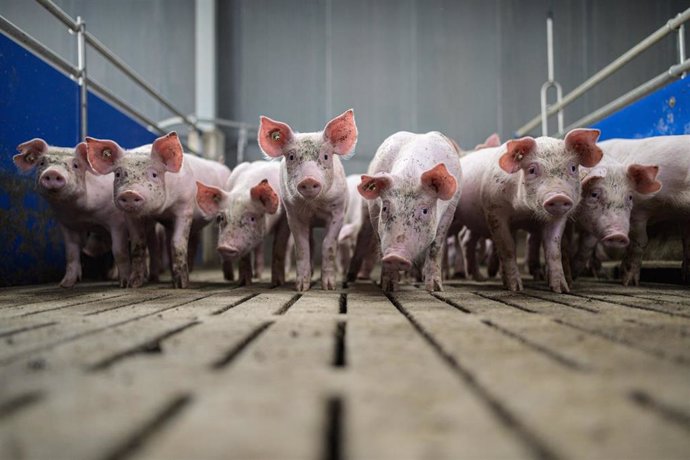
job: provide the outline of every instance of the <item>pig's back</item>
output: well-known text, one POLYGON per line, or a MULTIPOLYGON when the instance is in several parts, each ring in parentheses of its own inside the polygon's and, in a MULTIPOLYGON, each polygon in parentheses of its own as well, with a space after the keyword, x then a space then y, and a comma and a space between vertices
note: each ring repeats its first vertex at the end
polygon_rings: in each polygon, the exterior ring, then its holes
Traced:
POLYGON ((487 193, 481 189, 491 186, 488 179, 491 174, 498 174, 502 171, 498 165, 500 155, 505 150, 505 146, 486 148, 471 152, 463 156, 460 161, 463 174, 463 189, 456 213, 460 222, 475 232, 488 236, 488 228, 485 221, 483 206, 484 202, 482 195, 487 193))
POLYGON ((371 175, 381 172, 391 172, 403 146, 416 136, 416 134, 410 132, 400 131, 386 138, 376 151, 374 158, 370 164, 368 172, 371 175))
POLYGON ((226 190, 231 191, 248 190, 256 185, 265 178, 278 194, 280 189, 280 161, 272 161, 258 160, 260 161, 242 163, 238 165, 230 176, 227 182, 226 190))
POLYGON ((190 154, 184 154, 184 160, 189 166, 195 180, 200 181, 206 184, 221 188, 224 186, 230 175, 230 169, 226 166, 216 161, 206 159, 190 154))

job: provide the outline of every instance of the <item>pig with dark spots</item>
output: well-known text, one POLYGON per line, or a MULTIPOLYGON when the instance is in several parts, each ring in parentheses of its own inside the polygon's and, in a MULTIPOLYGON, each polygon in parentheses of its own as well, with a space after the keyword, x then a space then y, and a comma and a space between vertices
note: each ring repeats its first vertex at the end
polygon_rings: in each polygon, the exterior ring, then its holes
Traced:
POLYGON ((413 264, 422 265, 421 270, 426 289, 430 291, 442 290, 441 258, 443 254, 442 248, 460 196, 460 183, 461 179, 460 154, 456 144, 439 132, 416 134, 408 132, 399 132, 386 139, 378 149, 369 167, 368 174, 362 176, 358 191, 368 202, 369 214, 374 233, 378 236, 382 255, 382 288, 387 291, 396 291, 399 282, 400 270, 412 270, 413 264))
POLYGON ((309 290, 312 271, 311 263, 310 238, 312 227, 324 226, 326 230, 322 245, 322 272, 321 279, 322 289, 335 290, 337 239, 344 221, 348 200, 348 193, 345 174, 340 157, 354 151, 358 134, 353 110, 350 109, 327 123, 323 131, 312 133, 296 133, 286 124, 261 116, 258 137, 259 144, 264 154, 274 158, 282 157, 281 166, 280 195, 284 205, 290 229, 295 243, 296 269, 296 290, 301 291, 309 290))
MULTIPOLYGON (((646 198, 638 193, 634 194, 634 202, 630 217, 629 243, 622 265, 622 280, 624 285, 639 285, 641 262, 648 242, 647 225, 663 222, 671 224, 680 224, 682 231, 683 251, 682 276, 685 283, 690 283, 690 135, 652 137, 644 139, 613 139, 601 142, 600 146, 604 152, 627 166, 632 164, 655 165, 659 167, 656 179, 663 185, 661 189, 646 198)), ((645 174, 639 170, 633 174, 639 178, 645 174)))
POLYGON ((280 182, 280 162, 257 161, 250 163, 242 163, 235 168, 230 176, 224 189, 210 186, 198 182, 196 199, 200 209, 210 218, 215 218, 219 229, 218 245, 217 249, 225 264, 229 261, 239 259, 239 285, 251 285, 253 273, 251 259, 252 251, 263 244, 268 233, 273 235, 272 286, 279 286, 285 283, 285 256, 289 234, 287 219, 279 198, 280 182))
MULTIPOLYGON (((599 130, 577 129, 569 132, 563 140, 546 137, 535 138, 527 137, 510 141, 499 147, 483 149, 464 156, 461 161, 465 180, 463 193, 457 211, 456 220, 468 227, 475 237, 491 237, 500 260, 504 286, 513 291, 522 290, 522 282, 517 264, 514 233, 519 227, 541 235, 546 256, 548 286, 555 292, 569 291, 561 259, 561 241, 566 222, 579 202, 581 189, 578 166, 593 167, 601 160, 602 152, 596 144, 599 134, 599 130)), ((465 260, 471 254, 465 253, 465 260)))
POLYGON ((626 166, 606 154, 596 167, 581 170, 582 184, 582 200, 574 214, 574 221, 580 235, 577 252, 571 260, 572 274, 574 278, 581 273, 593 255, 596 244, 600 242, 605 246, 617 248, 627 247, 629 243, 630 216, 635 202, 647 200, 662 188, 662 184, 656 178, 660 168, 656 165, 645 165, 633 164, 626 166))
POLYGON ((59 286, 72 287, 82 276, 80 253, 86 241, 87 232, 109 235, 113 254, 119 272, 120 286, 125 287, 130 271, 130 262, 127 242, 128 236, 124 213, 115 207, 112 198, 112 175, 106 176, 95 175, 87 159, 87 147, 85 143, 80 143, 74 148, 50 147, 43 139, 34 139, 17 146, 19 154, 14 156, 13 161, 22 172, 34 171, 36 179, 36 188, 40 195, 48 201, 55 214, 65 241, 66 263, 66 272, 59 286))
POLYGON ((222 164, 184 153, 176 133, 172 132, 155 140, 153 144, 126 151, 113 141, 87 138, 88 158, 94 170, 101 174, 112 174, 113 180, 112 198, 118 208, 124 211, 131 239, 132 267, 128 283, 129 287, 139 287, 144 283, 146 271, 145 260, 147 229, 153 229, 155 221, 161 223, 166 229, 173 284, 174 288, 187 288, 189 283, 188 254, 190 235, 194 236, 210 221, 196 205, 196 180, 212 186, 222 187, 230 174, 230 170, 222 164))

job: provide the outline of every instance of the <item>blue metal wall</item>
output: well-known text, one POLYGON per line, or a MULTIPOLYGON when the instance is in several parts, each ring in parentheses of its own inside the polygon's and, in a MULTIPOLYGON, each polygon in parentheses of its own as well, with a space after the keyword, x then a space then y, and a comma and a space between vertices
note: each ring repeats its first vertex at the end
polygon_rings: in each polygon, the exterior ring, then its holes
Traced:
MULTIPOLYGON (((34 191, 32 178, 18 174, 12 160, 18 144, 35 137, 41 137, 51 145, 74 146, 79 142, 79 114, 78 87, 73 81, 5 36, 0 36, 0 285, 8 285, 60 281, 64 270, 64 253, 61 235, 47 205, 34 191)), ((97 96, 89 93, 89 136, 114 139, 126 148, 151 142, 156 136, 97 96)))
POLYGON ((613 138, 643 138, 662 135, 690 134, 690 77, 668 85, 638 101, 613 114, 591 127, 602 130, 601 140, 613 138))

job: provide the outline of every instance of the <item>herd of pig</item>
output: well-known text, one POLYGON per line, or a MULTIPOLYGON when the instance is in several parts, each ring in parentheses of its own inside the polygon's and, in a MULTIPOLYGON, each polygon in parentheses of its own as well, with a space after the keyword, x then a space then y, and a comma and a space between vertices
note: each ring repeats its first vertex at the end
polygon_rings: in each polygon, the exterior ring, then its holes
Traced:
POLYGON ((239 283, 250 284, 255 273, 251 258, 272 234, 271 284, 285 284, 286 259, 293 240, 297 291, 309 290, 312 277, 313 227, 324 227, 321 249, 321 287, 335 290, 338 265, 347 281, 369 274, 374 263, 381 262, 381 288, 395 291, 405 271, 418 277, 429 291, 442 290, 444 248, 455 241, 456 259, 468 278, 484 280, 479 268, 478 247, 486 248, 500 267, 504 286, 513 291, 523 289, 516 254, 516 230, 529 232, 527 255, 530 274, 544 278, 553 292, 569 292, 574 277, 589 264, 597 244, 627 248, 622 264, 623 283, 637 285, 650 222, 671 222, 682 227, 684 281, 690 278, 690 135, 598 142, 599 130, 573 129, 563 139, 522 137, 502 144, 495 134, 471 151, 463 151, 453 140, 439 132, 420 134, 399 131, 386 139, 377 150, 366 174, 346 177, 341 158, 353 154, 359 136, 352 109, 330 120, 321 132, 299 133, 286 124, 261 116, 258 137, 260 148, 271 160, 239 164, 232 172, 225 165, 185 153, 174 131, 149 144, 126 151, 113 141, 88 138, 74 148, 55 147, 38 138, 21 144, 13 161, 22 172, 34 171, 38 192, 50 203, 65 239, 66 270, 60 286, 71 287, 82 277, 80 258, 89 234, 104 238, 113 254, 120 286, 135 288, 158 278, 164 253, 168 257, 174 288, 188 288, 191 264, 201 228, 215 220, 219 229, 218 246, 226 279, 233 279, 232 261, 239 261, 239 283), (540 247, 544 247, 545 269, 540 266, 540 247), (164 239, 156 230, 164 227, 164 239))

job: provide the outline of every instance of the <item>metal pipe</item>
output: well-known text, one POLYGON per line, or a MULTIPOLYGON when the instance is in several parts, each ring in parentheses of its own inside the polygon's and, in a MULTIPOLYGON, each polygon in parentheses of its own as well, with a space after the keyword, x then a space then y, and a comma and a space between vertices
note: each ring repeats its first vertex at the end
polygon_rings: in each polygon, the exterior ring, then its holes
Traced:
POLYGON ((43 45, 38 41, 17 27, 5 18, 0 15, 0 30, 8 36, 26 47, 40 56, 50 64, 57 68, 72 78, 76 78, 80 72, 70 63, 43 45))
MULTIPOLYGON (((221 126, 237 129, 246 129, 258 131, 258 126, 236 121, 219 118, 193 117, 197 122, 210 123, 221 126)), ((172 117, 158 122, 158 126, 167 128, 172 126, 184 124, 180 117, 172 117)))
POLYGON ((80 90, 80 138, 83 139, 88 135, 88 92, 87 79, 86 56, 86 49, 84 37, 86 24, 78 15, 77 20, 78 29, 77 34, 77 47, 78 65, 77 67, 79 72, 78 83, 80 90))
POLYGON ((554 65, 554 59, 553 36, 553 17, 552 12, 549 12, 547 19, 547 61, 548 69, 547 73, 549 82, 553 82, 555 78, 554 65))
MULTIPOLYGON (((686 57, 685 44, 685 24, 678 26, 677 40, 678 56, 678 63, 681 64, 685 61, 686 57)), ((681 78, 685 78, 686 73, 681 74, 681 78)))
MULTIPOLYGON (((690 19, 690 7, 670 20, 663 26, 616 59, 563 97, 562 101, 548 108, 548 114, 551 115, 555 113, 571 103, 587 91, 607 78, 634 58, 653 45, 684 23, 690 19)), ((538 115, 532 119, 516 131, 516 136, 522 136, 526 134, 539 124, 542 115, 538 115)))
POLYGON ((35 0, 59 20, 73 32, 78 32, 79 28, 78 22, 73 20, 71 17, 58 6, 50 0, 35 0))
POLYGON ((662 87, 668 83, 681 77, 681 75, 690 70, 690 58, 681 64, 674 65, 665 72, 650 80, 595 111, 571 124, 571 125, 557 133, 556 137, 562 137, 567 132, 577 127, 587 126, 632 103, 650 93, 662 87))

